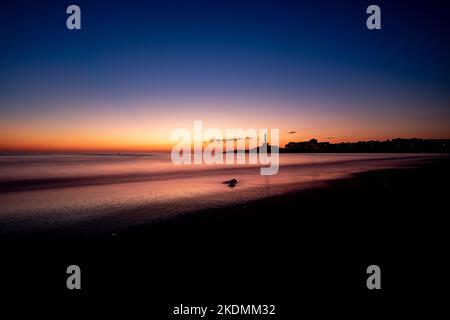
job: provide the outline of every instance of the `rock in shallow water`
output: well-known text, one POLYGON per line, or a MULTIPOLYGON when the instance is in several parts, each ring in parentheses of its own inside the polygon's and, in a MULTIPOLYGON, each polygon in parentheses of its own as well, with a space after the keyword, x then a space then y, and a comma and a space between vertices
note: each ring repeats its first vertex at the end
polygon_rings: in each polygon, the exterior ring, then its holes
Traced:
POLYGON ((233 188, 235 187, 238 181, 236 179, 233 179, 225 181, 224 180, 223 184, 227 184, 229 186, 227 187, 233 188))

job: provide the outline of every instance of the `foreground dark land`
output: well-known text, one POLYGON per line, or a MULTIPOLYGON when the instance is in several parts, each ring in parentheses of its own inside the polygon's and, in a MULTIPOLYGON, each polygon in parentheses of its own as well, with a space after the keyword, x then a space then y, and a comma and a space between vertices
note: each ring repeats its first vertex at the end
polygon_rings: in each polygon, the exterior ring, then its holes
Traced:
MULTIPOLYGON (((391 306, 401 314, 423 307, 429 297, 437 305, 446 299, 440 291, 448 284, 448 231, 447 222, 450 158, 432 160, 419 168, 374 171, 355 175, 351 178, 329 182, 317 188, 228 208, 204 211, 117 234, 84 239, 2 239, 1 289, 9 299, 38 302, 41 308, 51 310, 51 302, 77 309, 87 304, 107 314, 121 309, 130 312, 140 311, 151 319, 167 319, 174 306, 181 304, 215 307, 219 304, 276 304, 278 316, 284 319, 299 318, 306 311, 322 314, 354 314, 362 318, 391 306), (82 291, 66 290, 66 267, 72 264, 80 265, 82 272, 82 291), (381 291, 369 291, 366 287, 366 267, 373 264, 379 265, 382 273, 381 291)), ((211 314, 208 319, 216 318, 211 314)))

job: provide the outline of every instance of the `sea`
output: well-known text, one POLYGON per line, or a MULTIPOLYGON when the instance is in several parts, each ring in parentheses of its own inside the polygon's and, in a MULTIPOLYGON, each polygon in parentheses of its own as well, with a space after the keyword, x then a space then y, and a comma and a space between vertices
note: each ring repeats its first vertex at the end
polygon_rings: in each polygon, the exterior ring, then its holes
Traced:
POLYGON ((238 164, 209 165, 205 164, 174 164, 169 153, 91 153, 84 154, 0 154, 0 234, 28 232, 44 232, 54 230, 64 230, 68 232, 103 233, 114 233, 125 228, 146 224, 206 209, 242 205, 250 201, 315 187, 329 180, 346 178, 356 173, 380 169, 414 167, 440 155, 424 154, 366 154, 362 153, 322 154, 280 154, 279 171, 276 175, 266 176, 260 174, 260 165, 238 164), (233 179, 239 181, 233 188, 222 182, 233 179))

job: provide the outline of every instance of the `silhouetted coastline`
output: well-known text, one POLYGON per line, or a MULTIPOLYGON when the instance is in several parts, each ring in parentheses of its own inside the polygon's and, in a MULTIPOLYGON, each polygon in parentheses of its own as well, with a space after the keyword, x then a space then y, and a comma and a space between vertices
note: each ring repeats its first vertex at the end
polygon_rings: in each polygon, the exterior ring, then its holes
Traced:
POLYGON ((450 153, 450 139, 427 139, 415 138, 407 139, 399 138, 382 141, 372 140, 366 141, 333 143, 327 142, 320 142, 314 138, 308 141, 292 142, 287 143, 283 149, 266 143, 258 147, 252 149, 240 150, 224 151, 224 153, 235 153, 239 152, 247 153, 251 150, 257 153, 262 152, 270 153, 276 150, 281 153, 450 153))
POLYGON ((418 139, 420 138, 404 139, 399 138, 383 141, 373 141, 344 142, 338 143, 320 142, 316 139, 312 139, 308 141, 300 142, 290 142, 284 146, 286 148, 280 148, 280 152, 289 153, 450 153, 450 139, 418 139))

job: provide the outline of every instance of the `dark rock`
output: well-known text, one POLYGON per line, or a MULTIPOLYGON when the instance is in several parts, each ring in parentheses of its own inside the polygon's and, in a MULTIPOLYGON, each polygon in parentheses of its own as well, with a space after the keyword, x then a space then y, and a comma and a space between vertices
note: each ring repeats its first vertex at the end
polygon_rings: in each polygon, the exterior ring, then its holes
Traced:
POLYGON ((225 181, 224 180, 223 184, 227 184, 229 186, 227 187, 233 188, 235 187, 238 181, 236 179, 233 179, 225 181))

